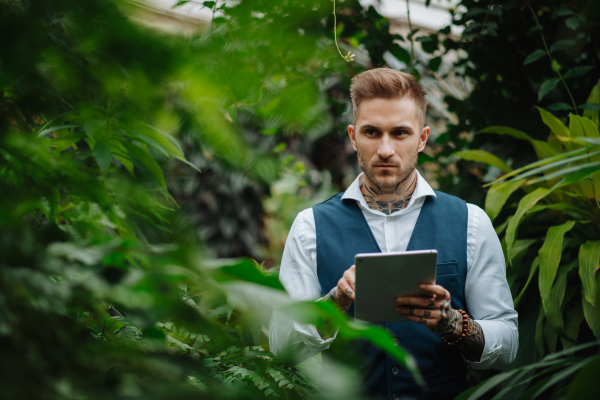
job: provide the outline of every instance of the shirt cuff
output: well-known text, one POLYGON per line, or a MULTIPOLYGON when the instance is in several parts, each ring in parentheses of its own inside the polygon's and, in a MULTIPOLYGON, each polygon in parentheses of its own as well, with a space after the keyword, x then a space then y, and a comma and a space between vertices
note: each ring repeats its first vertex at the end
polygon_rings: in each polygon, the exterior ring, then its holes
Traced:
POLYGON ((497 361, 501 353, 502 347, 502 337, 499 333, 496 325, 497 321, 481 320, 475 320, 481 327, 484 337, 484 348, 479 362, 476 362, 468 360, 467 361, 473 369, 488 369, 497 361))
POLYGON ((332 335, 332 336, 327 339, 323 339, 318 332, 314 325, 302 324, 294 322, 294 329, 299 333, 302 340, 306 347, 316 354, 317 353, 328 349, 333 341, 337 336, 339 330, 335 330, 332 335))

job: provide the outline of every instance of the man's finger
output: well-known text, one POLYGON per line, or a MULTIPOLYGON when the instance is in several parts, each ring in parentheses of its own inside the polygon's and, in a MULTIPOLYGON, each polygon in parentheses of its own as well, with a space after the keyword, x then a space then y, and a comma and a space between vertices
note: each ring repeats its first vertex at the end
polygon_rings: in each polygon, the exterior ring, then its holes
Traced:
POLYGON ((338 292, 342 295, 352 300, 356 299, 355 298, 355 294, 353 289, 350 285, 346 280, 341 280, 338 284, 338 292))
POLYGON ((439 310, 426 309, 413 306, 396 306, 396 313, 402 314, 406 316, 410 316, 428 318, 434 319, 439 318, 440 314, 439 310))
POLYGON ((439 285, 425 284, 419 284, 419 289, 435 294, 437 299, 445 299, 449 294, 446 290, 446 289, 439 285))
POLYGON ((414 322, 421 324, 425 326, 433 326, 436 324, 430 319, 425 319, 421 317, 415 316, 406 316, 407 319, 414 322))
POLYGON ((413 297, 397 297, 397 305, 403 305, 409 306, 411 305, 423 308, 430 308, 435 309, 439 307, 436 303, 433 298, 413 297))

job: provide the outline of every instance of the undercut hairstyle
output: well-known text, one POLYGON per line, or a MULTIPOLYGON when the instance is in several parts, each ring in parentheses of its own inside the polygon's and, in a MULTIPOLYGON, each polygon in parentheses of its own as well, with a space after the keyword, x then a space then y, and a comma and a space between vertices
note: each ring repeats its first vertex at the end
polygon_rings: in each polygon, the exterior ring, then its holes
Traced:
POLYGON ((353 106, 353 124, 355 125, 358 118, 360 104, 365 100, 377 98, 392 99, 400 99, 406 97, 412 98, 417 107, 417 116, 422 128, 424 126, 427 103, 425 98, 426 94, 422 86, 415 77, 409 74, 388 68, 375 68, 361 73, 353 77, 350 89, 350 93, 353 106))

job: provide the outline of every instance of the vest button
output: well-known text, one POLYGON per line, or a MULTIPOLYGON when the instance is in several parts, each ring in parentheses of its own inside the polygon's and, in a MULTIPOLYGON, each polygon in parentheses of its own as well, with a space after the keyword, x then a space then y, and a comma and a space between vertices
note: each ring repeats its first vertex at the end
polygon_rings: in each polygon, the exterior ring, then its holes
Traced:
POLYGON ((394 346, 398 346, 399 343, 397 339, 393 339, 392 342, 394 346))
POLYGON ((401 397, 397 394, 393 394, 392 397, 393 400, 399 400, 400 398, 401 397))
POLYGON ((386 221, 389 221, 387 222, 391 221, 391 217, 386 217, 386 221))
POLYGON ((397 375, 400 372, 398 368, 397 367, 393 367, 392 369, 392 373, 393 375, 397 375))

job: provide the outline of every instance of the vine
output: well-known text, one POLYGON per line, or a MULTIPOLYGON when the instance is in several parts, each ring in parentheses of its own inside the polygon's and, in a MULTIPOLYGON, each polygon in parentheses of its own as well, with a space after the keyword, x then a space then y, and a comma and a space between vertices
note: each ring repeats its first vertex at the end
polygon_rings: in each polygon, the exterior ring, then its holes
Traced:
POLYGON ((336 0, 333 0, 333 5, 334 27, 334 39, 336 46, 337 49, 340 55, 346 62, 350 62, 354 60, 355 56, 355 54, 354 54, 350 51, 344 56, 341 51, 338 44, 337 35, 337 27, 336 10, 335 6, 336 4, 336 0))

